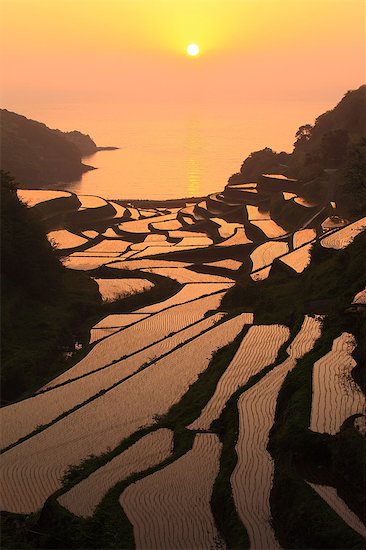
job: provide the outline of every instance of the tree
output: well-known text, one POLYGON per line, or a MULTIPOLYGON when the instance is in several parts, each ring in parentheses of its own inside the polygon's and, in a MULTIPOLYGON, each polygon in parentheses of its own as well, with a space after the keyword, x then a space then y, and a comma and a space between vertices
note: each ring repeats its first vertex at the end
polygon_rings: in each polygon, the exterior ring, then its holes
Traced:
POLYGON ((343 129, 337 129, 326 133, 323 135, 321 143, 321 152, 323 163, 326 168, 336 168, 343 164, 346 158, 349 142, 349 135, 347 131, 343 129))
POLYGON ((360 142, 352 145, 349 149, 345 166, 342 172, 343 178, 343 182, 341 186, 339 197, 341 203, 344 202, 352 214, 366 214, 366 138, 362 138, 360 142))
POLYGON ((296 139, 294 146, 295 148, 299 149, 303 148, 310 139, 312 135, 313 126, 309 124, 305 124, 305 125, 300 126, 298 130, 295 135, 296 139))

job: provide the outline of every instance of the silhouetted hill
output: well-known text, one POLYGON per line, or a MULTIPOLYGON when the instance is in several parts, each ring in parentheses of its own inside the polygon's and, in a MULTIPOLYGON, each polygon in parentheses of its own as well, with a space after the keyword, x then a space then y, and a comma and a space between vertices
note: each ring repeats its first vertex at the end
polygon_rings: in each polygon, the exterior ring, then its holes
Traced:
POLYGON ((109 147, 111 146, 104 147, 100 147, 96 145, 96 144, 88 134, 84 134, 76 130, 68 132, 63 132, 59 130, 56 130, 61 136, 65 138, 70 142, 77 146, 83 157, 84 156, 90 155, 98 151, 107 150, 114 150, 119 149, 116 147, 109 147))
POLYGON ((44 124, 27 118, 21 115, 2 109, 0 120, 1 146, 1 168, 11 173, 21 186, 32 187, 36 188, 46 184, 71 181, 80 177, 83 172, 94 168, 82 163, 82 156, 93 153, 104 148, 98 148, 92 139, 88 136, 76 131, 64 133, 59 130, 50 129, 44 124))
POLYGON ((91 313, 95 315, 95 308, 99 308, 100 298, 96 284, 84 273, 74 271, 65 268, 55 254, 46 236, 44 227, 31 210, 18 199, 15 182, 9 175, 1 171, 1 202, 1 322, 2 344, 1 398, 5 403, 20 397, 24 391, 36 386, 51 366, 57 369, 58 362, 62 361, 62 351, 64 347, 71 348, 82 325, 91 313))
POLYGON ((300 126, 296 134, 293 153, 278 153, 267 147, 259 151, 251 153, 243 163, 239 172, 229 177, 229 184, 256 182, 262 173, 275 173, 298 179, 300 183, 305 184, 302 188, 302 195, 309 200, 321 200, 320 195, 331 195, 336 200, 344 214, 349 215, 366 211, 366 85, 348 92, 334 108, 316 118, 314 125, 308 124, 300 126))
POLYGON ((348 154, 353 146, 357 145, 366 135, 366 84, 356 90, 348 91, 339 103, 332 109, 317 117, 313 126, 309 124, 301 126, 296 134, 296 140, 290 162, 290 168, 294 174, 298 175, 302 170, 310 175, 318 173, 324 169, 337 169, 343 166, 347 161, 348 154))

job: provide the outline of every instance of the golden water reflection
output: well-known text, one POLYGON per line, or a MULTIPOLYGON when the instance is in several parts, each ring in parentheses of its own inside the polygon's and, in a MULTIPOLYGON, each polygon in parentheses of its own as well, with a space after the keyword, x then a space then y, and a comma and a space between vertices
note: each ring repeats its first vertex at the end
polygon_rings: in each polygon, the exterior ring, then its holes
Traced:
POLYGON ((199 196, 202 192, 201 188, 202 170, 201 159, 200 159, 202 147, 202 138, 200 122, 199 118, 195 117, 188 120, 187 129, 186 161, 188 196, 199 196))

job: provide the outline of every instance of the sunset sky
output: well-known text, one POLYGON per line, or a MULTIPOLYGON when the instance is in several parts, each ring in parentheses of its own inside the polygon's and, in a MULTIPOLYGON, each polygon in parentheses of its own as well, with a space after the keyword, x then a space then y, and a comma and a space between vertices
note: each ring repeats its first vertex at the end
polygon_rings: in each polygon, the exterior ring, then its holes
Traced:
POLYGON ((185 195, 203 194, 220 188, 250 152, 269 146, 276 150, 291 151, 296 131, 301 124, 314 122, 315 117, 336 105, 347 90, 359 87, 365 80, 365 0, 0 0, 1 13, 2 107, 63 130, 77 129, 90 134, 99 145, 117 145, 123 148, 121 153, 92 160, 92 164, 104 169, 87 174, 88 189, 108 194, 106 183, 115 190, 111 196, 121 196, 120 187, 128 183, 144 197, 158 191, 175 196, 177 191, 172 182, 185 186, 178 192, 185 195), (200 46, 201 54, 193 58, 187 55, 186 48, 191 42, 200 46))
POLYGON ((359 86, 364 81, 365 4, 364 0, 1 0, 2 96, 4 106, 15 109, 19 107, 35 113, 38 102, 68 102, 71 98, 135 101, 159 103, 181 100, 189 101, 198 97, 214 102, 218 97, 233 101, 271 95, 272 99, 303 101, 308 95, 332 99, 348 89, 359 86), (193 60, 186 55, 185 48, 192 41, 200 46, 202 54, 193 60))

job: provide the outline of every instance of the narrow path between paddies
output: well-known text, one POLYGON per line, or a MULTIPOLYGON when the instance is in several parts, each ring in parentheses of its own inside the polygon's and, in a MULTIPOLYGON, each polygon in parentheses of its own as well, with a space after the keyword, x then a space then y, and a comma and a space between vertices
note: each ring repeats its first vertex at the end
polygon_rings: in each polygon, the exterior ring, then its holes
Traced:
POLYGON ((47 234, 47 238, 50 242, 54 244, 56 248, 60 250, 65 249, 74 248, 84 244, 89 241, 85 238, 81 237, 71 232, 66 230, 61 229, 59 230, 52 231, 47 234))
POLYGON ((329 235, 327 235, 320 240, 321 245, 326 248, 343 249, 353 242, 354 238, 360 233, 366 229, 366 217, 364 217, 338 230, 334 231, 329 235))
POLYGON ((104 302, 112 302, 118 299, 137 294, 142 293, 153 288, 154 284, 150 281, 146 279, 135 278, 117 279, 95 278, 94 279, 98 285, 99 292, 104 302))
POLYGON ((135 473, 141 472, 164 461, 171 455, 173 444, 173 432, 167 429, 160 429, 145 436, 126 450, 105 465, 101 467, 75 486, 69 491, 58 498, 58 502, 75 515, 82 517, 88 517, 92 516, 96 507, 108 491, 117 483, 127 478, 135 473))
POLYGON ((240 315, 213 328, 155 363, 153 367, 146 369, 34 436, 8 451, 2 455, 0 475, 4 482, 0 500, 0 509, 18 513, 30 513, 39 509, 47 498, 61 486, 62 476, 71 464, 77 464, 91 454, 98 455, 110 448, 112 449, 142 426, 151 425, 157 417, 166 414, 173 404, 177 403, 197 379, 199 375, 207 369, 214 351, 232 342, 244 326, 244 320, 240 315))
POLYGON ((344 421, 352 415, 358 413, 362 414, 366 403, 364 395, 351 376, 351 372, 356 363, 351 354, 356 345, 353 335, 345 332, 333 342, 332 350, 314 364, 313 369, 313 388, 310 429, 316 432, 334 434, 339 431, 344 421))
POLYGON ((113 314, 109 315, 103 319, 91 328, 90 333, 90 342, 88 343, 93 343, 120 330, 120 329, 131 325, 139 321, 148 316, 148 314, 124 313, 126 314, 113 314))
POLYGON ((346 523, 355 531, 366 539, 366 527, 356 515, 353 511, 351 511, 342 499, 338 495, 336 489, 330 486, 315 484, 308 482, 308 483, 338 515, 346 523))
POLYGON ((306 317, 300 331, 287 349, 289 356, 283 363, 277 366, 246 392, 242 394, 238 401, 239 421, 239 435, 236 447, 238 461, 231 477, 231 482, 234 500, 239 516, 246 528, 250 539, 251 548, 260 549, 269 548, 274 549, 279 547, 272 528, 269 499, 273 476, 273 462, 267 450, 269 433, 274 421, 275 409, 279 390, 287 374, 296 364, 297 359, 313 348, 315 342, 320 336, 321 324, 320 319, 306 317))
POLYGON ((224 314, 218 313, 193 324, 184 329, 137 353, 128 358, 64 385, 56 387, 46 393, 39 393, 30 398, 1 409, 1 417, 4 428, 1 432, 1 448, 5 448, 15 442, 33 432, 39 426, 48 424, 77 406, 83 404, 92 397, 98 398, 99 392, 108 390, 115 385, 122 382, 143 369, 154 365, 157 360, 177 347, 202 333, 210 328, 218 322, 224 314))
POLYGON ((180 549, 184 550, 193 549, 225 548, 216 529, 210 506, 210 501, 214 481, 218 473, 221 445, 216 434, 197 434, 194 443, 192 450, 165 468, 129 486, 122 494, 120 498, 120 503, 133 526, 136 549, 156 549, 163 550, 180 549))
POLYGON ((192 271, 186 268, 145 268, 141 270, 149 273, 154 273, 160 275, 173 279, 182 284, 189 283, 233 283, 232 279, 225 277, 192 271))
POLYGON ((278 257, 287 253, 289 249, 287 242, 275 241, 270 241, 257 246, 255 249, 250 255, 250 258, 252 262, 252 272, 261 269, 266 266, 270 266, 273 262, 274 259, 278 257))
POLYGON ((233 286, 233 283, 228 284, 214 283, 190 283, 184 285, 180 291, 170 298, 164 301, 141 308, 135 311, 135 313, 156 313, 168 308, 182 304, 188 303, 216 292, 227 290, 233 286))
POLYGON ((130 355, 164 338, 168 335, 184 328, 196 321, 201 320, 208 311, 217 309, 224 294, 220 292, 199 299, 169 308, 143 319, 136 324, 131 325, 97 343, 81 361, 43 387, 42 389, 47 389, 94 371, 130 355))
MULTIPOLYGON (((212 422, 219 417, 227 401, 234 392, 248 381, 250 377, 259 372, 266 366, 274 362, 278 353, 280 347, 288 340, 289 334, 288 328, 280 325, 261 325, 251 327, 241 342, 240 346, 230 364, 222 376, 218 384, 214 394, 202 412, 199 418, 194 421, 188 428, 194 430, 208 430, 212 422)), ((253 323, 253 314, 247 314, 246 324, 253 323)))

